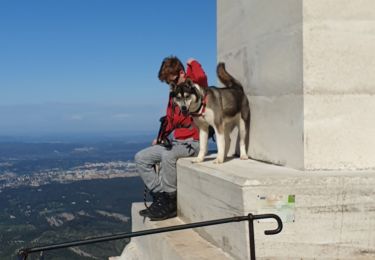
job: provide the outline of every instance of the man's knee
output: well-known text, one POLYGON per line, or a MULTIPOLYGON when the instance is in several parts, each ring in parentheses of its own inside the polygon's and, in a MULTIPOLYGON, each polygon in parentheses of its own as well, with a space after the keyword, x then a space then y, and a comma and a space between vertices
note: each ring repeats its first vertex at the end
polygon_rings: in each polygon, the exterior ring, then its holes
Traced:
POLYGON ((136 153, 134 158, 135 162, 136 163, 140 163, 144 162, 146 158, 144 150, 142 150, 136 153))

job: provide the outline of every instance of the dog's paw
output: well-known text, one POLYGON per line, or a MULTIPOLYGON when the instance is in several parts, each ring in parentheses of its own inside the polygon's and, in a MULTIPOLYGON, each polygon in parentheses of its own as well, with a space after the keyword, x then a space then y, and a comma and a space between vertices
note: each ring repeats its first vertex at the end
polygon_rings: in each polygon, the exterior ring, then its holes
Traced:
POLYGON ((224 160, 222 159, 217 158, 212 162, 215 164, 220 164, 224 162, 224 160))
POLYGON ((244 154, 246 155, 241 155, 240 158, 241 160, 245 160, 249 159, 248 155, 244 154))
POLYGON ((191 163, 200 163, 204 161, 204 158, 197 157, 191 161, 193 162, 191 163))

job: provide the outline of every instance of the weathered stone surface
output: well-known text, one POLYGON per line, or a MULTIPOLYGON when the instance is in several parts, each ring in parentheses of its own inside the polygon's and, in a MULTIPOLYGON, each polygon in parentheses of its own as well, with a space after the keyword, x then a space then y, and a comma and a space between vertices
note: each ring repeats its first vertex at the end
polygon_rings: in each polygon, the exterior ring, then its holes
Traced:
MULTIPOLYGON (((178 166, 178 200, 179 216, 186 222, 192 222, 241 215, 266 213, 259 205, 259 196, 266 196, 295 195, 294 222, 284 222, 284 228, 281 234, 270 236, 264 236, 263 231, 269 229, 274 229, 276 224, 267 222, 255 223, 256 235, 256 252, 258 257, 281 259, 308 259, 313 258, 324 259, 375 259, 375 171, 351 172, 332 171, 326 172, 307 172, 263 163, 251 160, 243 161, 236 158, 221 165, 215 164, 209 160, 200 164, 192 164, 190 159, 180 160, 178 166)), ((232 255, 235 259, 249 259, 247 223, 224 224, 213 228, 205 228, 199 229, 198 233, 206 239, 232 255)))
MULTIPOLYGON (((214 246, 205 240, 192 230, 183 230, 181 231, 177 231, 133 238, 130 243, 124 250, 121 256, 117 257, 117 260, 127 259, 136 260, 203 260, 210 260, 214 259, 223 260, 229 260, 233 258, 220 249, 214 246)), ((134 203, 132 207, 132 232, 137 231, 164 227, 185 224, 178 218, 169 219, 164 221, 157 221, 153 222, 146 219, 145 220, 137 213, 144 208, 143 203, 134 203)))
POLYGON ((306 0, 302 1, 298 0, 242 0, 234 1, 218 0, 217 20, 218 42, 218 60, 226 62, 228 70, 244 84, 250 104, 252 115, 249 155, 253 158, 299 169, 314 170, 344 170, 375 169, 375 122, 372 118, 375 113, 375 74, 372 70, 375 64, 375 2, 371 0, 306 0))

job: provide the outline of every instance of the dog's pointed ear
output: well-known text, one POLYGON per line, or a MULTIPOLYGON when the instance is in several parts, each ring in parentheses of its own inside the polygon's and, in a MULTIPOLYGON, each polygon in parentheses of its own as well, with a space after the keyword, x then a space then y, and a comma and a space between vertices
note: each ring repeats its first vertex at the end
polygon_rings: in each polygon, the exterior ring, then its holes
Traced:
POLYGON ((175 91, 177 87, 177 85, 173 82, 169 84, 170 88, 170 92, 175 92, 175 91))
POLYGON ((189 78, 188 77, 185 81, 186 85, 190 86, 188 87, 193 87, 194 85, 193 81, 189 78))

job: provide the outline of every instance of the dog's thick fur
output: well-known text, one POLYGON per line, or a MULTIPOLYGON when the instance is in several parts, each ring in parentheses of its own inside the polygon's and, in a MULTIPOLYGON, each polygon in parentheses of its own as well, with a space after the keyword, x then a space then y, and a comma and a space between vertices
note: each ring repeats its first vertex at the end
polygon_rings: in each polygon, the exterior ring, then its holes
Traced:
POLYGON ((235 126, 239 128, 240 146, 240 159, 248 159, 247 150, 249 134, 250 118, 250 113, 249 104, 241 83, 238 81, 226 71, 224 63, 219 63, 217 67, 217 75, 220 80, 225 86, 224 88, 211 87, 207 88, 195 84, 189 79, 178 85, 171 83, 171 89, 174 103, 178 105, 183 113, 193 115, 194 123, 198 126, 200 133, 200 152, 193 162, 202 162, 207 152, 208 133, 209 125, 213 127, 215 131, 217 141, 218 153, 215 163, 223 163, 228 152, 230 139, 229 135, 235 126))

